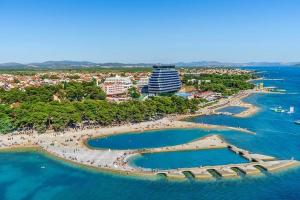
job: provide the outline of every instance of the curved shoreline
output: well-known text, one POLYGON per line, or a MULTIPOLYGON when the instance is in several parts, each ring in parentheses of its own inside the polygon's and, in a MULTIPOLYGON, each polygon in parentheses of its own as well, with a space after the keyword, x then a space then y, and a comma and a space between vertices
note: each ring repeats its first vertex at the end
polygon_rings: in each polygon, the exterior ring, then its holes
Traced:
MULTIPOLYGON (((165 173, 167 177, 178 179, 185 179, 185 176, 175 170, 159 171, 152 171, 134 168, 128 165, 127 164, 126 160, 132 156, 142 153, 160 152, 168 148, 176 148, 171 150, 177 151, 186 150, 197 150, 215 148, 225 148, 228 144, 223 139, 215 135, 206 136, 191 142, 179 145, 156 148, 145 149, 144 151, 138 150, 104 150, 96 150, 90 149, 82 142, 91 137, 81 137, 81 142, 75 145, 76 141, 72 141, 68 146, 64 146, 64 142, 66 139, 66 134, 55 136, 57 141, 54 146, 45 144, 43 140, 39 139, 40 144, 36 145, 29 145, 29 147, 47 154, 52 157, 65 161, 101 171, 126 175, 148 177, 154 178, 160 173, 165 173), (86 157, 84 155, 90 154, 94 158, 108 153, 110 152, 112 156, 109 155, 103 158, 108 159, 106 163, 108 165, 96 165, 88 159, 79 161, 81 155, 81 159, 86 157), (78 151, 75 149, 81 149, 76 158, 71 156, 74 156, 71 151, 78 151), (195 142, 200 142, 196 146, 189 145, 195 142)), ((172 124, 172 128, 197 128, 198 124, 189 122, 175 121, 167 121, 164 123, 172 124)), ((241 167, 246 164, 241 165, 210 166, 221 171, 227 179, 228 177, 237 176, 226 166, 232 166, 241 167), (231 175, 229 176, 227 171, 231 171, 231 175), (226 170, 223 171, 224 166, 226 170)), ((105 136, 110 135, 120 134, 120 132, 116 132, 116 127, 111 127, 109 132, 104 130, 105 136)), ((202 168, 201 173, 207 174, 197 178, 201 179, 213 178, 206 172, 206 168, 202 168)), ((291 165, 295 165, 297 161, 277 161, 280 162, 285 162, 281 164, 283 167, 278 166, 278 170, 287 167, 286 162, 291 162, 291 165)), ((132 130, 137 130, 137 125, 126 127, 132 130)), ((69 139, 73 138, 76 139, 75 136, 79 134, 69 134, 69 139)), ((161 123, 158 123, 159 127, 153 126, 154 130, 165 125, 161 123)), ((196 168, 185 168, 184 170, 192 170, 197 172, 196 168)), ((25 146, 14 147, 14 149, 27 147, 25 146)), ((103 161, 101 157, 98 161, 101 163, 103 161)), ((94 137, 102 133, 94 134, 94 137)), ((248 165, 254 165, 252 162, 248 165)), ((124 127, 120 130, 124 131, 124 127)), ((148 123, 145 123, 146 128, 148 123)), ((148 129, 152 127, 148 127, 148 129)))
MULTIPOLYGON (((55 161, 61 162, 66 165, 77 168, 82 170, 86 170, 96 172, 100 172, 112 176, 126 176, 126 178, 130 178, 135 179, 137 178, 142 180, 153 181, 161 179, 158 174, 148 173, 143 172, 139 171, 130 172, 126 172, 109 168, 101 168, 83 164, 62 158, 46 151, 39 147, 23 147, 21 148, 19 147, 14 149, 0 149, 0 153, 4 152, 8 153, 23 152, 33 152, 38 153, 55 161)), ((276 172, 284 172, 288 170, 292 170, 296 168, 300 167, 300 163, 298 161, 294 161, 290 162, 289 161, 282 166, 276 167, 269 171, 273 173, 276 172)), ((205 176, 207 175, 199 175, 201 176, 194 177, 194 181, 210 181, 215 179, 212 175, 205 176)), ((172 175, 165 176, 170 180, 175 181, 183 181, 188 179, 182 176, 172 175)), ((250 171, 245 174, 247 175, 251 175, 251 177, 263 177, 264 174, 257 171, 253 172, 250 171)), ((240 179, 240 177, 236 174, 229 174, 222 177, 229 180, 240 179)), ((228 166, 245 165, 245 163, 240 164, 231 164, 219 166, 206 166, 205 168, 224 167, 228 166)), ((167 173, 169 171, 165 169, 163 173, 167 173)), ((188 170, 193 168, 184 168, 188 170)))

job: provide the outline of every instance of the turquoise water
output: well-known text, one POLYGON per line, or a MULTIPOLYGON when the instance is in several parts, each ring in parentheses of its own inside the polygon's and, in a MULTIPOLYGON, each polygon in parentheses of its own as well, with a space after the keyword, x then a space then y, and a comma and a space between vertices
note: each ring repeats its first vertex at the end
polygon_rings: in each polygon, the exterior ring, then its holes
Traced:
POLYGON ((136 158, 131 161, 132 164, 139 167, 157 169, 172 169, 188 167, 210 166, 214 165, 235 164, 249 162, 239 155, 234 153, 225 147, 224 149, 218 149, 204 150, 194 151, 172 152, 165 152, 159 153, 145 154, 136 158))
POLYGON ((102 138, 98 138, 92 139, 87 142, 90 147, 99 148, 122 149, 130 149, 147 148, 151 148, 176 145, 185 143, 207 135, 215 132, 209 130, 195 129, 180 129, 171 129, 169 130, 147 131, 141 134, 137 133, 130 133, 111 136, 106 137, 102 138))
POLYGON ((205 182, 197 181, 189 181, 179 182, 164 180, 143 180, 110 175, 89 171, 75 167, 69 166, 61 162, 55 161, 37 153, 4 153, 0 154, 0 199, 33 199, 37 200, 60 199, 64 200, 85 199, 89 200, 96 199, 114 199, 118 200, 125 199, 131 199, 135 200, 146 199, 230 199, 236 200, 241 199, 298 199, 300 194, 299 187, 300 179, 299 170, 294 169, 287 172, 260 177, 244 177, 233 181, 223 180, 205 182), (44 169, 40 168, 45 165, 44 169))
POLYGON ((216 110, 219 112, 228 112, 234 114, 238 114, 246 110, 247 110, 247 108, 239 106, 230 106, 216 110))
MULTIPOLYGON (((162 199, 166 200, 187 199, 231 199, 235 200, 272 199, 300 199, 300 169, 297 168, 274 174, 267 174, 263 177, 243 177, 239 179, 230 181, 226 180, 220 180, 205 182, 189 180, 182 182, 163 180, 144 180, 90 171, 68 165, 60 161, 53 160, 38 153, 30 152, 26 153, 0 153, 0 199, 62 199, 67 200, 72 199, 117 199, 128 199, 132 200, 139 199, 162 199)), ((283 159, 294 157, 300 160, 300 126, 293 123, 295 119, 300 119, 300 69, 288 67, 284 68, 275 67, 253 68, 265 71, 264 76, 268 78, 283 78, 283 81, 264 81, 265 85, 274 85, 287 90, 287 95, 253 95, 245 100, 261 107, 261 111, 250 118, 242 119, 229 116, 209 116, 192 119, 195 121, 244 127, 254 131, 258 134, 253 135, 230 131, 210 131, 206 134, 216 133, 222 135, 226 140, 235 145, 256 152, 276 156, 283 159), (291 105, 295 106, 295 114, 277 113, 270 111, 270 107, 280 106, 287 108, 291 105)), ((158 142, 164 139, 155 137, 158 142)))

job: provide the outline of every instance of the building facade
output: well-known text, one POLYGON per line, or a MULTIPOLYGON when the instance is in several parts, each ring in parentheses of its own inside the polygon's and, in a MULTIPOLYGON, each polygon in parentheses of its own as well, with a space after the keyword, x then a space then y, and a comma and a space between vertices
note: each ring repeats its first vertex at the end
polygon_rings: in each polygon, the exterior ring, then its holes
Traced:
POLYGON ((137 87, 141 87, 145 86, 149 84, 149 77, 141 77, 137 82, 137 87))
POLYGON ((149 81, 149 77, 142 77, 138 80, 137 85, 137 87, 141 93, 148 93, 148 87, 149 81))
POLYGON ((155 65, 157 66, 153 66, 153 71, 151 76, 149 80, 148 89, 149 95, 157 95, 167 93, 171 93, 179 91, 181 87, 181 81, 179 77, 179 75, 174 65, 155 65))
POLYGON ((126 77, 114 76, 116 77, 112 77, 106 78, 106 79, 102 85, 102 89, 105 91, 108 96, 118 95, 127 93, 128 90, 131 86, 132 88, 132 80, 131 82, 130 78, 126 77))

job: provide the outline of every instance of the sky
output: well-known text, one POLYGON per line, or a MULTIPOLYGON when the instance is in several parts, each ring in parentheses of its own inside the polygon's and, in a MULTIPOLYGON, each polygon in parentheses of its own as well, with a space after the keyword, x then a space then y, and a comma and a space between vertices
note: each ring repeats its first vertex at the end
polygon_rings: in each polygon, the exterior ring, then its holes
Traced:
POLYGON ((158 62, 162 63, 200 61, 242 62, 259 61, 270 61, 293 62, 300 61, 300 0, 96 0, 0 0, 0 63, 9 62, 19 62, 23 63, 40 62, 50 60, 67 60, 101 62, 117 62, 132 63, 145 62, 154 63, 158 62))

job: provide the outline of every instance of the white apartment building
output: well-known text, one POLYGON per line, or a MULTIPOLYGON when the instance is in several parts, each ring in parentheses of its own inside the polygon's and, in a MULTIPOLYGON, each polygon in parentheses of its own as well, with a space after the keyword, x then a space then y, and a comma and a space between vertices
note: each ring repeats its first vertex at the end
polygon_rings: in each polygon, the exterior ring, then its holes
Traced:
POLYGON ((149 81, 149 77, 142 77, 138 80, 137 85, 138 86, 136 87, 141 88, 148 85, 149 81))
POLYGON ((102 88, 106 93, 109 96, 115 95, 122 94, 126 93, 131 86, 132 88, 132 80, 131 82, 130 78, 126 77, 114 76, 116 77, 112 77, 106 78, 106 79, 102 85, 102 88))

